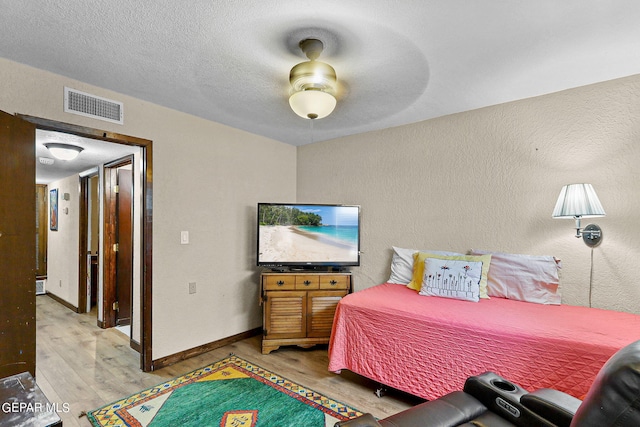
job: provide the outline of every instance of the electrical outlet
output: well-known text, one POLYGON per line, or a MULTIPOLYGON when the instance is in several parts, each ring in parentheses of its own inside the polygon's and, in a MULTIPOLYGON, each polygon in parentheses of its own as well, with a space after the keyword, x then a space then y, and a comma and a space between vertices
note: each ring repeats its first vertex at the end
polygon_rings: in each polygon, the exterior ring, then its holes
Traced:
POLYGON ((195 294, 196 292, 196 282, 189 282, 189 294, 195 294))

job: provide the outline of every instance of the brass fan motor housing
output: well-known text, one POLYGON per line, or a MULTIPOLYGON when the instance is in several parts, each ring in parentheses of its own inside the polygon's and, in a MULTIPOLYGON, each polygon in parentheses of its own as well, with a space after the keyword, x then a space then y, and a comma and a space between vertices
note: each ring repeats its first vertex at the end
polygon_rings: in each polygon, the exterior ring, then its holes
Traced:
POLYGON ((323 62, 312 60, 295 65, 290 72, 289 80, 292 87, 295 92, 310 89, 316 89, 329 92, 333 92, 336 82, 336 74, 334 68, 323 62))

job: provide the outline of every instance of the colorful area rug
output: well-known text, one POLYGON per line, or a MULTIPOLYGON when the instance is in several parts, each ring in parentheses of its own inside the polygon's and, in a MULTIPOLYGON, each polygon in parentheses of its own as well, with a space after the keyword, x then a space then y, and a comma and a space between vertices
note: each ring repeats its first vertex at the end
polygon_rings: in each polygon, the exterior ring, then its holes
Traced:
POLYGON ((89 420, 95 427, 176 427, 201 426, 240 427, 324 427, 333 426, 335 422, 356 417, 362 414, 343 404, 235 356, 231 355, 223 360, 143 391, 88 413, 89 420))

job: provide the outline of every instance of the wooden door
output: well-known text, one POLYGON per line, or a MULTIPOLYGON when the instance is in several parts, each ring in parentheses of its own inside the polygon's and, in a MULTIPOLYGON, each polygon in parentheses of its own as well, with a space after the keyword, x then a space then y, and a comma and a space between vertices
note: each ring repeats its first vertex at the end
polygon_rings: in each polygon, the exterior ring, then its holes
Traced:
POLYGON ((131 305, 133 282, 133 240, 132 217, 133 213, 132 204, 133 199, 132 190, 132 170, 130 166, 117 169, 118 192, 117 195, 117 223, 116 228, 118 247, 118 251, 116 255, 116 296, 118 304, 118 308, 116 316, 116 325, 129 325, 131 322, 131 305))
POLYGON ((104 318, 103 327, 108 328, 120 325, 130 324, 131 318, 131 299, 133 278, 132 241, 132 181, 131 158, 105 166, 104 173, 105 184, 104 191, 104 240, 105 244, 104 253, 104 277, 103 286, 104 318), (119 186, 122 180, 123 187, 119 186))
POLYGON ((35 126, 5 112, 0 112, 0 184, 0 353, 0 378, 28 371, 35 377, 36 349, 35 264, 36 251, 34 226, 36 222, 35 205, 35 126))
POLYGON ((342 291, 308 291, 307 313, 306 317, 307 323, 307 337, 324 337, 329 338, 331 334, 334 317, 337 306, 341 299, 347 294, 346 290, 342 291))
POLYGON ((291 338, 302 338, 306 337, 306 323, 305 318, 307 307, 307 295, 306 291, 270 291, 265 293, 264 320, 265 335, 268 339, 291 338))

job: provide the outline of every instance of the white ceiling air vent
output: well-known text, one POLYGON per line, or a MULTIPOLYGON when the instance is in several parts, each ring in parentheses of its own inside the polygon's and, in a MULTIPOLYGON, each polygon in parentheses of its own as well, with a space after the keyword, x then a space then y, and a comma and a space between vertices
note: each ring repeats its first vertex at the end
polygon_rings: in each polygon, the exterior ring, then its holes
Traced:
POLYGON ((55 163, 54 159, 45 157, 39 157, 39 163, 45 165, 51 165, 55 163))
POLYGON ((70 113, 76 114, 114 123, 123 124, 123 103, 85 93, 65 86, 64 91, 64 111, 70 113))

